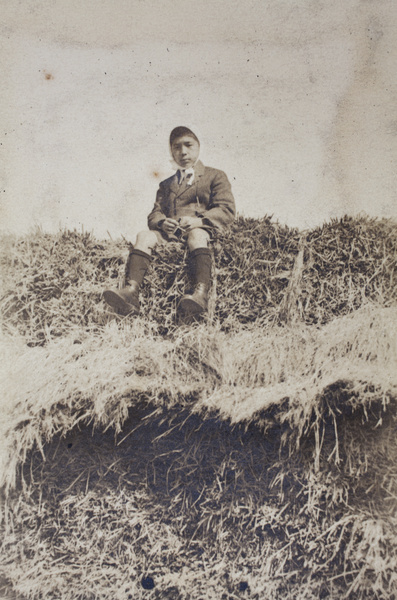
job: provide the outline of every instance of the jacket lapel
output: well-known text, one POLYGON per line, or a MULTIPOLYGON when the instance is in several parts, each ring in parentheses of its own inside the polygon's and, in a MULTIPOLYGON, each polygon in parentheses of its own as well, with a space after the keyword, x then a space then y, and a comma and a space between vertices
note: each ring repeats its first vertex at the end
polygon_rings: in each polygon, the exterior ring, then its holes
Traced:
POLYGON ((200 178, 204 173, 205 167, 201 161, 199 159, 196 164, 194 168, 195 174, 195 178, 200 178))
POLYGON ((176 172, 172 177, 170 183, 170 192, 171 192, 176 196, 178 195, 180 190, 180 186, 178 180, 178 176, 176 172))
POLYGON ((178 177, 176 173, 175 178, 175 184, 176 188, 172 187, 174 182, 171 183, 171 191, 175 192, 177 198, 184 194, 188 192, 193 192, 193 196, 197 194, 197 187, 200 179, 204 172, 205 167, 201 161, 198 161, 195 166, 194 169, 195 174, 193 183, 191 185, 187 185, 184 181, 180 186, 178 182, 178 177))

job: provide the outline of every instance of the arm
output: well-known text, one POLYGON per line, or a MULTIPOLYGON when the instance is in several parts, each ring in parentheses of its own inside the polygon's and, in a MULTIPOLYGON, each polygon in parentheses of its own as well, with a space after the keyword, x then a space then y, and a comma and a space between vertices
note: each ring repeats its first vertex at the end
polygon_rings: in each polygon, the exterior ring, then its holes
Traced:
POLYGON ((221 171, 216 171, 210 186, 210 199, 206 210, 202 212, 203 224, 216 229, 222 229, 232 223, 236 214, 235 203, 230 183, 225 173, 221 171))
POLYGON ((165 200, 164 193, 161 184, 156 195, 156 200, 153 208, 151 212, 148 216, 148 225, 149 229, 154 230, 160 230, 162 223, 167 217, 165 213, 165 200))
POLYGON ((160 183, 160 186, 157 192, 155 204, 151 212, 148 217, 148 225, 150 230, 159 230, 164 232, 168 235, 172 235, 179 226, 179 222, 167 216, 167 204, 164 191, 160 183))

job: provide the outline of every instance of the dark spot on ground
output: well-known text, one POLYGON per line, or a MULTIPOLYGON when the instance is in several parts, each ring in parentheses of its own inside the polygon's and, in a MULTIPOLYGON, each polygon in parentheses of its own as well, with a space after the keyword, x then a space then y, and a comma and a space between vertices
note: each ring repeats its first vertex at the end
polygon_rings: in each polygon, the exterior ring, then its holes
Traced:
POLYGON ((143 578, 141 584, 142 582, 142 587, 145 589, 153 589, 155 585, 152 577, 148 576, 143 578))

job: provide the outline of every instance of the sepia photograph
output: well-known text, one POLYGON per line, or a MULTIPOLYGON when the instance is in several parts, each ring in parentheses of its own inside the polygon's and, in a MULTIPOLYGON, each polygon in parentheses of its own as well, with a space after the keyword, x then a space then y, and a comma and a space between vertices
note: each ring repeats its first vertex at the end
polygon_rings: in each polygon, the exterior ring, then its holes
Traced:
POLYGON ((0 0, 0 62, 2 74, 0 113, 0 600, 397 600, 397 3, 385 0, 0 0))

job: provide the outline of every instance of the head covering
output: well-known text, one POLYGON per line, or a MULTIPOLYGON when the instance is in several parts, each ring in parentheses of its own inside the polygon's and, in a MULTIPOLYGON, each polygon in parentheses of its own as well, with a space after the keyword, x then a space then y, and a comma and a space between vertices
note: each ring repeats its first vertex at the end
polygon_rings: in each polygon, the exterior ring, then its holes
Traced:
POLYGON ((175 140, 181 137, 185 136, 189 136, 196 140, 198 144, 200 143, 196 135, 188 128, 184 126, 179 126, 175 128, 174 128, 171 133, 169 142, 171 147, 175 140))

